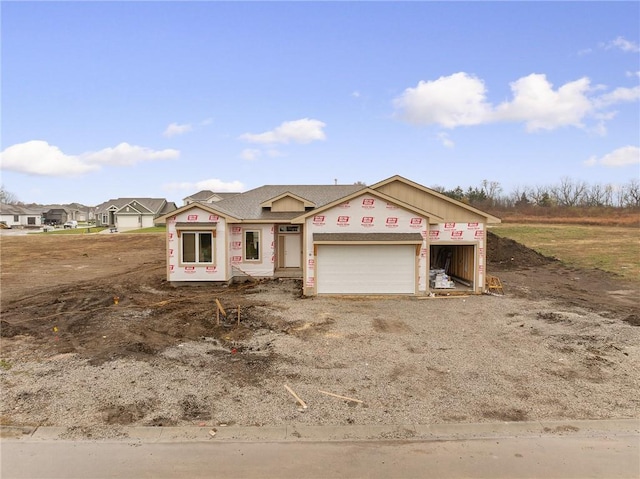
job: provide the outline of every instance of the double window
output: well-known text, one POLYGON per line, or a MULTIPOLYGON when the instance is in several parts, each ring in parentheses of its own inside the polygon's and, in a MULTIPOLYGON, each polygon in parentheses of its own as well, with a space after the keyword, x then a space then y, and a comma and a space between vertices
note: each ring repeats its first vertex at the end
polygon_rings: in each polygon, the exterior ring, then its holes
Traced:
POLYGON ((182 248, 182 257, 181 259, 183 263, 208 264, 214 264, 214 254, 213 250, 214 244, 212 232, 181 232, 182 248))

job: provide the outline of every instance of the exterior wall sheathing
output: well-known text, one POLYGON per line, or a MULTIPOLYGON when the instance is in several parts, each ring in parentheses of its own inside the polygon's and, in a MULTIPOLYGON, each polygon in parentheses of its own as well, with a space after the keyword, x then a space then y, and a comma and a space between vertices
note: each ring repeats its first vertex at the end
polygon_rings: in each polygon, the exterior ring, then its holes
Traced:
MULTIPOLYGON (((316 283, 316 267, 317 261, 313 238, 313 233, 420 233, 423 239, 417 253, 418 271, 417 285, 418 293, 427 293, 428 279, 427 271, 428 259, 428 219, 372 195, 365 194, 308 218, 305 225, 303 245, 304 295, 313 295, 317 294, 316 283)), ((385 272, 380 270, 379 274, 384 276, 385 272)))

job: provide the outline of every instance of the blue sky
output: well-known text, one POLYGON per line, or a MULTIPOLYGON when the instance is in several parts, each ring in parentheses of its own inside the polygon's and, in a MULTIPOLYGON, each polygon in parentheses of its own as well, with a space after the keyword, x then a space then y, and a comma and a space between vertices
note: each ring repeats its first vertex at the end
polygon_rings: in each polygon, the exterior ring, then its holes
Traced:
POLYGON ((181 204, 183 198, 202 189, 237 192, 266 184, 374 183, 397 173, 427 186, 479 186, 484 179, 499 182, 506 193, 517 187, 557 184, 563 176, 594 184, 623 184, 640 176, 640 2, 17 2, 1 2, 2 75, 1 182, 24 203, 82 203, 91 206, 116 197, 163 197, 181 204))

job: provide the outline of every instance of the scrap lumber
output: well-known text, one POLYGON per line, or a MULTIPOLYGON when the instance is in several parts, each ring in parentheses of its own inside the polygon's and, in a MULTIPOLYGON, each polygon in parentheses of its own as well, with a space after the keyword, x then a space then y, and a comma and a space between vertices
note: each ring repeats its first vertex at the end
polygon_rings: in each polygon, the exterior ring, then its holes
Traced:
POLYGON ((363 403, 363 401, 361 400, 348 397, 339 395, 329 392, 321 390, 318 389, 318 392, 334 397, 357 403, 363 403))
POLYGON ((485 286, 489 292, 489 293, 496 292, 504 295, 504 290, 501 282, 499 278, 491 275, 486 276, 485 286))
POLYGON ((292 395, 301 406, 303 409, 307 409, 308 406, 289 386, 285 384, 284 386, 287 391, 292 395))

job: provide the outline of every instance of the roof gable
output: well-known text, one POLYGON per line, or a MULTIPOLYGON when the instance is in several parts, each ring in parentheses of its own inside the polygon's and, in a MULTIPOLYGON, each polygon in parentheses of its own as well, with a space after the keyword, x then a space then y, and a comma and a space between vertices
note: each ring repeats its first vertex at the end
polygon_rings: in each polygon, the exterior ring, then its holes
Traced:
POLYGON ((263 208, 268 208, 272 211, 280 211, 278 212, 290 211, 299 212, 304 211, 308 208, 314 208, 317 204, 288 191, 269 199, 259 204, 263 208))
POLYGON ((157 224, 166 224, 167 219, 172 217, 194 209, 199 209, 222 217, 231 222, 237 222, 240 220, 217 206, 208 203, 194 202, 171 211, 156 218, 154 222, 157 224))
POLYGON ((416 207, 428 209, 443 217, 447 221, 476 220, 481 219, 488 223, 501 223, 500 219, 496 217, 464 203, 447 196, 434 190, 414 182, 398 175, 396 175, 373 185, 370 188, 388 195, 392 197, 415 205, 416 207))
POLYGON ((118 198, 116 199, 111 199, 101 204, 96 207, 96 213, 100 213, 108 211, 118 211, 127 206, 132 207, 140 211, 141 214, 152 214, 156 215, 161 213, 168 203, 165 198, 118 198))
POLYGON ((126 213, 135 214, 154 214, 149 209, 139 202, 134 200, 121 206, 117 211, 118 214, 128 214, 126 213))
POLYGON ((351 194, 336 200, 321 207, 296 217, 291 220, 292 223, 303 223, 307 218, 320 212, 325 211, 339 205, 351 200, 367 194, 378 198, 382 200, 422 216, 427 217, 431 220, 440 221, 445 221, 442 217, 424 210, 418 208, 402 201, 370 188, 363 188, 351 194))

